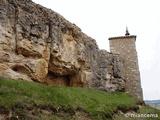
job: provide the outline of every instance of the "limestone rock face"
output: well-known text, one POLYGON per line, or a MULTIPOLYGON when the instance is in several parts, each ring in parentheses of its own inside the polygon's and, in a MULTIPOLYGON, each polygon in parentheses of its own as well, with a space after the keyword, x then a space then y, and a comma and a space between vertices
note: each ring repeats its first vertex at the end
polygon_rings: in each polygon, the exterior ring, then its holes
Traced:
POLYGON ((1 0, 0 3, 0 76, 7 77, 15 79, 20 79, 30 81, 34 81, 47 84, 48 85, 61 85, 65 86, 88 87, 104 90, 109 92, 113 92, 117 90, 124 91, 125 81, 125 75, 123 65, 123 59, 119 55, 115 55, 108 52, 104 50, 100 50, 97 45, 95 40, 89 37, 80 30, 76 25, 71 23, 57 13, 49 9, 43 7, 35 3, 30 0, 1 0))

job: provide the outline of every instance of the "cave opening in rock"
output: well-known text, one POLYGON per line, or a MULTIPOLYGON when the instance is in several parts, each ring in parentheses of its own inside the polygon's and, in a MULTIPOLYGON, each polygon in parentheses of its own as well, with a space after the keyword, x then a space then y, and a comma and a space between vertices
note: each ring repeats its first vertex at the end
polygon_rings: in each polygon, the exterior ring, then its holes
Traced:
POLYGON ((53 73, 49 71, 45 79, 45 81, 47 85, 60 86, 70 86, 70 75, 60 76, 56 75, 53 73))

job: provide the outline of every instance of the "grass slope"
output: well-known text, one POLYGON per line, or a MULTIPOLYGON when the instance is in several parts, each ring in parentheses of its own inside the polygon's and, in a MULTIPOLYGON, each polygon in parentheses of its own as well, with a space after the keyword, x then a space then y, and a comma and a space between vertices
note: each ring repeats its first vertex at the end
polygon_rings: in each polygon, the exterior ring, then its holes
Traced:
MULTIPOLYGON (((54 86, 47 86, 36 83, 27 82, 23 81, 15 80, 9 80, 1 78, 0 79, 0 114, 11 114, 9 111, 13 111, 11 116, 15 116, 20 118, 21 119, 65 119, 73 119, 75 118, 71 117, 75 115, 75 111, 81 111, 86 118, 87 119, 103 119, 112 118, 112 117, 114 113, 118 113, 118 110, 121 110, 126 111, 131 109, 135 109, 137 108, 137 104, 142 103, 142 101, 137 99, 135 99, 129 95, 123 92, 108 93, 101 91, 85 88, 64 87, 54 86), (27 115, 26 110, 30 111, 30 115, 27 115), (34 117, 37 116, 39 117, 34 117)), ((116 116, 115 118, 120 119, 120 118, 116 116)))

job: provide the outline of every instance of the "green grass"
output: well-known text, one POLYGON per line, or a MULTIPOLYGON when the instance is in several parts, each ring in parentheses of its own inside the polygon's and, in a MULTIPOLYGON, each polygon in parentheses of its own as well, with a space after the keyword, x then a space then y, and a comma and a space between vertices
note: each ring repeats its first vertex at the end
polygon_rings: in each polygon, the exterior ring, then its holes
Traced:
MULTIPOLYGON (((134 98, 127 94, 123 92, 108 93, 106 92, 91 89, 87 88, 62 87, 56 86, 46 86, 41 84, 35 83, 16 80, 9 80, 1 78, 0 79, 0 104, 1 108, 2 106, 7 109, 14 109, 14 106, 17 110, 17 106, 21 108, 30 108, 34 106, 39 106, 41 107, 46 106, 50 106, 55 108, 56 109, 64 109, 68 110, 75 111, 78 109, 80 109, 88 113, 89 115, 94 116, 98 116, 98 118, 103 118, 107 115, 108 116, 112 116, 119 108, 127 110, 127 109, 134 108, 136 107, 138 103, 142 102, 143 101, 134 98)), ((144 111, 139 111, 142 112, 144 111)))

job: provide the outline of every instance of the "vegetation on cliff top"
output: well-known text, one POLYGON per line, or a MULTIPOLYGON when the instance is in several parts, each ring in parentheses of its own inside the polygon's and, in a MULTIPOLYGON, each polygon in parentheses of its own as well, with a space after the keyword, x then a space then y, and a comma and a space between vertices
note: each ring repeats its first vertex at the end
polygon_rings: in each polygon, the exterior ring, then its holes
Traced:
POLYGON ((108 93, 101 91, 85 88, 64 87, 54 86, 46 86, 41 84, 35 83, 16 80, 9 80, 0 78, 0 115, 4 114, 9 116, 9 114, 11 114, 10 116, 14 117, 18 117, 22 119, 73 119, 77 119, 77 117, 84 117, 87 119, 101 119, 112 118, 113 114, 117 113, 117 115, 120 110, 124 112, 128 110, 137 110, 137 104, 139 104, 143 102, 139 99, 135 99, 129 95, 123 92, 108 93), (79 115, 82 114, 84 115, 79 115))

